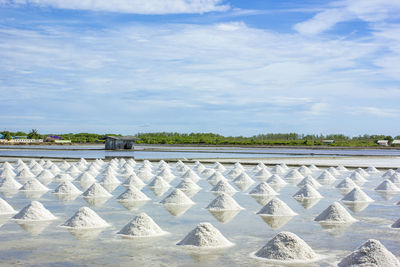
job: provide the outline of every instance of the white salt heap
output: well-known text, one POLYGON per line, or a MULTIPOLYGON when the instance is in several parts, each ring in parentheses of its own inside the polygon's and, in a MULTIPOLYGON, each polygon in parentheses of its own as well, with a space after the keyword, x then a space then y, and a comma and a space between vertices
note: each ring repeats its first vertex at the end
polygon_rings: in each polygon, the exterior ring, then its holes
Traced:
POLYGON ((275 197, 266 204, 261 210, 256 213, 263 216, 293 216, 297 215, 288 205, 278 198, 275 197))
POLYGON ((33 178, 29 180, 18 190, 23 191, 48 191, 49 189, 37 180, 38 179, 33 178))
POLYGON ((200 174, 204 177, 209 177, 216 172, 214 169, 207 168, 203 170, 202 170, 200 174))
POLYGON ((138 178, 136 174, 133 174, 128 177, 128 178, 124 183, 123 185, 127 187, 133 186, 139 189, 143 188, 146 184, 139 178, 138 178))
POLYGON ((273 175, 269 178, 268 178, 266 182, 271 185, 279 187, 283 187, 283 186, 287 185, 287 182, 282 179, 279 175, 275 174, 273 175))
POLYGON ((227 173, 228 178, 229 177, 232 178, 232 179, 236 177, 242 173, 244 172, 244 170, 240 168, 235 168, 231 170, 227 173))
POLYGON ((393 174, 397 173, 392 169, 390 169, 386 171, 382 176, 382 178, 390 178, 393 174))
POLYGON ((233 246, 234 244, 227 240, 214 226, 209 223, 200 223, 183 239, 176 245, 187 246, 192 246, 202 248, 223 248, 233 246))
POLYGON ((109 227, 110 225, 105 221, 95 212, 89 208, 87 207, 81 207, 74 215, 63 224, 61 226, 63 227, 75 229, 81 229, 102 228, 109 227))
POLYGON ((280 232, 263 247, 255 253, 255 256, 266 259, 279 261, 290 262, 297 262, 312 261, 317 259, 317 255, 309 245, 303 240, 296 235, 290 232, 280 232))
POLYGON ((308 175, 312 174, 312 172, 309 168, 304 165, 302 165, 302 166, 298 168, 298 172, 303 176, 304 175, 308 175))
POLYGON ((321 223, 330 224, 348 224, 357 221, 356 219, 352 217, 348 211, 339 203, 338 202, 334 202, 313 220, 321 223))
POLYGON ((378 185, 375 189, 376 191, 391 192, 399 192, 400 190, 400 188, 399 188, 389 180, 384 180, 383 182, 378 185))
POLYGON ((275 165, 271 170, 272 173, 275 174, 282 174, 286 172, 286 170, 279 165, 275 165))
POLYGON ((324 170, 317 179, 317 181, 324 184, 328 184, 334 182, 336 179, 331 173, 326 170, 324 170))
POLYGON ((0 178, 13 177, 17 176, 16 175, 13 170, 9 169, 6 169, 2 171, 0 175, 0 178))
POLYGON ((237 190, 232 187, 229 183, 229 182, 225 180, 222 180, 216 184, 210 191, 216 193, 227 193, 232 195, 233 194, 237 192, 237 190))
POLYGON ((262 182, 259 184, 249 192, 250 195, 261 196, 271 196, 280 195, 276 191, 265 182, 262 182))
POLYGON ((393 228, 400 228, 400 219, 399 219, 390 226, 393 228))
POLYGON ((151 171, 150 169, 144 169, 146 170, 139 171, 139 174, 138 172, 137 176, 144 181, 148 181, 149 180, 154 176, 151 171))
POLYGON ((184 192, 189 191, 197 191, 201 189, 201 187, 196 184, 193 180, 187 178, 187 179, 182 180, 176 187, 178 189, 179 189, 184 192))
POLYGON ((150 237, 164 235, 168 233, 164 231, 153 221, 153 219, 146 214, 145 213, 141 213, 138 215, 131 221, 120 230, 117 234, 120 235, 128 237, 150 237))
POLYGON ((187 170, 181 177, 183 179, 190 179, 196 183, 197 182, 200 180, 200 177, 195 173, 191 170, 187 170))
POLYGON ((357 172, 363 176, 366 177, 370 176, 369 175, 366 171, 361 168, 358 168, 354 171, 357 172))
POLYGON ((296 180, 303 179, 304 177, 298 170, 294 169, 290 171, 286 174, 285 179, 288 180, 296 180))
POLYGON ((37 201, 32 201, 30 204, 25 207, 18 213, 14 216, 12 218, 16 220, 27 221, 45 221, 54 220, 58 218, 56 217, 39 202, 37 201))
POLYGON ((363 267, 400 267, 400 263, 398 259, 388 250, 378 240, 370 239, 362 245, 356 250, 341 260, 338 264, 339 267, 354 267, 358 266, 363 267))
POLYGON ((0 180, 0 190, 6 191, 7 190, 11 190, 9 191, 16 190, 17 190, 23 186, 13 178, 11 177, 7 177, 0 180))
POLYGON ((115 175, 111 174, 105 174, 101 180, 100 181, 102 184, 107 185, 114 185, 122 183, 120 181, 115 175))
POLYGON ((95 197, 112 197, 112 195, 103 187, 98 183, 94 183, 81 195, 84 197, 94 198, 95 197))
POLYGON ((89 172, 85 172, 81 174, 76 180, 77 181, 84 184, 87 184, 96 182, 96 180, 93 175, 89 172))
POLYGON ((45 183, 47 183, 51 181, 54 177, 54 175, 48 170, 44 170, 36 177, 40 182, 45 183))
POLYGON ((395 173, 389 177, 389 179, 392 183, 399 184, 400 184, 400 173, 396 173, 398 172, 395 173))
POLYGON ((343 197, 342 200, 344 202, 374 202, 374 200, 372 199, 364 192, 358 187, 355 187, 355 188, 343 197))
POLYGON ((369 166, 366 170, 366 172, 371 173, 379 173, 379 169, 378 171, 374 166, 369 166))
POLYGON ((317 171, 320 169, 318 167, 313 164, 311 164, 308 168, 312 171, 317 171))
POLYGON ((261 181, 265 181, 270 177, 272 176, 271 172, 270 172, 265 168, 264 168, 260 170, 253 176, 256 178, 261 181))
POLYGON ((58 165, 57 167, 54 163, 49 169, 54 175, 56 175, 62 171, 58 168, 58 165))
POLYGON ((67 171, 65 172, 75 176, 76 175, 80 174, 81 172, 76 166, 72 165, 69 169, 65 170, 67 171))
POLYGON ((82 192, 73 184, 70 181, 66 181, 62 183, 53 191, 53 193, 58 194, 78 195, 82 194, 82 192))
POLYGON ((293 195, 294 198, 297 199, 315 199, 322 198, 321 194, 312 186, 307 184, 293 195))
POLYGON ((206 209, 216 211, 228 211, 244 209, 229 195, 227 194, 222 194, 218 196, 213 200, 210 203, 206 208, 206 209))
POLYGON ((74 179, 70 174, 66 173, 60 173, 54 177, 54 181, 58 182, 59 183, 66 181, 73 181, 74 179))
POLYGON ((357 172, 353 172, 350 176, 349 178, 355 182, 353 183, 355 183, 360 186, 364 184, 367 180, 359 173, 357 172))
POLYGON ((171 185, 161 177, 160 176, 156 176, 148 185, 149 187, 156 188, 166 188, 171 187, 171 185))
POLYGON ((343 179, 336 187, 337 188, 347 190, 353 189, 353 188, 357 187, 356 183, 351 179, 347 177, 348 178, 343 179))
POLYGON ((349 170, 345 167, 341 165, 340 165, 336 167, 336 171, 337 170, 341 172, 344 172, 349 170))
POLYGON ((326 170, 329 172, 334 176, 339 176, 340 174, 340 172, 333 167, 330 167, 326 170))
POLYGON ((215 173, 210 176, 207 180, 211 185, 215 185, 219 182, 224 180, 224 181, 228 180, 218 171, 215 172, 215 173))
POLYGON ((233 181, 235 184, 245 184, 250 185, 254 183, 254 180, 251 179, 250 176, 243 172, 237 176, 233 181))
POLYGON ((21 170, 18 174, 16 178, 21 179, 28 179, 33 178, 36 176, 28 169, 25 168, 21 170))
POLYGON ((214 169, 221 172, 225 172, 226 170, 226 168, 220 163, 218 162, 217 161, 213 167, 214 169))
POLYGON ((15 214, 16 212, 12 206, 7 202, 4 199, 0 198, 0 215, 15 214))
POLYGON ((178 189, 174 189, 168 196, 163 199, 160 203, 165 204, 187 205, 190 205, 195 203, 184 193, 180 190, 178 189))
POLYGON ((122 202, 137 201, 147 201, 151 199, 143 193, 143 192, 136 188, 132 186, 125 190, 121 195, 117 197, 117 200, 122 202))
POLYGON ((310 185, 317 189, 321 187, 322 185, 310 175, 308 175, 297 184, 298 187, 302 187, 306 185, 310 185))

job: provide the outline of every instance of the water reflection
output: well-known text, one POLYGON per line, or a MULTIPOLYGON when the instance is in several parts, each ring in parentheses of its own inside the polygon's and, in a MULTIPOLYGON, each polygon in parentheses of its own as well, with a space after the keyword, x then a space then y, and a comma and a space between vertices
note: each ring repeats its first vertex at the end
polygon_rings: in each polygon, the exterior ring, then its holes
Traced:
POLYGON ((48 191, 22 191, 25 197, 31 199, 39 199, 48 191))
POLYGON ((264 222, 268 224, 271 228, 275 230, 280 228, 287 224, 294 216, 270 216, 260 215, 264 222))
POLYGON ((209 211, 219 222, 223 223, 227 223, 233 219, 240 211, 241 210, 235 210, 217 211, 209 210, 209 211))
POLYGON ((54 194, 61 202, 65 203, 70 202, 76 199, 80 194, 54 194))
POLYGON ((72 229, 70 228, 66 230, 78 240, 91 240, 97 238, 97 237, 104 229, 105 228, 87 229, 72 229))
POLYGON ((366 208, 370 203, 368 202, 344 202, 344 203, 348 209, 349 209, 353 212, 356 213, 360 212, 366 208))
POLYGON ((321 199, 319 198, 305 198, 301 199, 299 198, 295 198, 298 203, 302 206, 303 206, 304 209, 309 209, 318 203, 321 199))
POLYGON ((36 236, 40 234, 44 231, 45 228, 51 224, 51 221, 43 221, 27 222, 23 222, 20 221, 16 222, 19 226, 31 235, 34 236, 36 236))
POLYGON ((84 200, 90 205, 95 207, 99 207, 103 205, 105 203, 111 198, 108 197, 83 197, 84 200))
POLYGON ((381 198, 385 200, 389 200, 391 199, 399 193, 397 192, 391 192, 377 191, 377 192, 380 196, 381 198))
POLYGON ((148 202, 148 200, 144 201, 118 201, 118 203, 128 210, 131 211, 140 209, 140 208, 148 202))
POLYGON ((112 184, 103 184, 102 186, 110 193, 111 193, 120 185, 116 183, 112 184))
POLYGON ((150 187, 150 189, 156 197, 159 197, 166 193, 170 188, 168 187, 154 188, 156 187, 150 187))
POLYGON ((235 183, 235 186, 241 191, 245 191, 254 183, 235 183))
POLYGON ((339 237, 343 235, 349 228, 349 226, 353 223, 339 224, 335 224, 319 223, 322 228, 330 235, 334 237, 339 237))
POLYGON ((263 206, 267 204, 274 196, 260 195, 250 195, 251 197, 257 201, 257 203, 258 203, 263 206))
POLYGON ((193 204, 184 205, 170 204, 163 204, 164 208, 172 215, 176 217, 182 216, 185 212, 193 206, 193 204))

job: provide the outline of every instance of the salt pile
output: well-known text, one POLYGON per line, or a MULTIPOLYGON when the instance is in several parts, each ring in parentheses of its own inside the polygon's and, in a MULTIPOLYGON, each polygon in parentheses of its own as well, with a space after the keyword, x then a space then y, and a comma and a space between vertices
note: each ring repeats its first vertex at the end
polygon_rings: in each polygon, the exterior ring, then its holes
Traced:
POLYGON ((373 198, 372 200, 365 192, 363 192, 360 188, 356 187, 355 188, 343 197, 342 200, 344 202, 374 202, 373 198))
POLYGON ((335 187, 339 189, 350 190, 356 187, 357 187, 356 183, 351 179, 347 177, 347 178, 344 179, 335 187))
POLYGON ((307 176, 297 184, 298 187, 302 187, 308 184, 309 185, 310 185, 317 189, 321 187, 322 185, 311 176, 309 175, 307 176))
POLYGON ((28 179, 33 178, 36 176, 28 169, 25 168, 21 170, 18 174, 16 178, 21 179, 28 179))
POLYGON ((313 164, 311 164, 308 168, 312 171, 317 171, 320 169, 318 167, 313 164))
POLYGON ((280 195, 276 191, 265 182, 262 182, 259 184, 253 189, 249 192, 250 195, 261 196, 271 196, 280 195))
POLYGON ((7 202, 4 199, 0 198, 0 215, 15 214, 16 212, 12 206, 7 202))
POLYGON ((354 171, 357 172, 363 176, 366 177, 370 175, 366 172, 366 171, 361 168, 358 168, 354 171))
POLYGON ((233 195, 233 194, 237 192, 229 183, 229 182, 225 180, 222 180, 216 184, 210 191, 216 193, 225 193, 233 195))
POLYGON ((348 224, 357 221, 356 219, 352 217, 342 205, 337 202, 334 202, 313 220, 315 221, 327 224, 348 224))
POLYGON ((146 181, 150 180, 153 176, 152 172, 151 171, 151 170, 146 168, 146 169, 139 171, 139 174, 138 172, 137 176, 144 181, 146 181))
POLYGON ((333 167, 330 167, 326 170, 329 172, 334 176, 339 176, 340 174, 340 172, 333 167))
POLYGON ((297 170, 295 169, 290 171, 286 174, 285 179, 288 180, 297 180, 302 179, 305 177, 297 170))
POLYGON ((361 174, 357 172, 353 172, 350 176, 349 178, 353 180, 356 184, 360 186, 364 184, 366 181, 366 180, 361 174))
POLYGON ((341 172, 344 172, 349 170, 345 167, 341 165, 340 165, 336 167, 336 171, 337 170, 341 172))
POLYGON ((210 203, 206 208, 206 209, 216 211, 221 211, 238 210, 243 209, 230 195, 226 194, 222 194, 218 196, 212 201, 210 203))
POLYGON ((54 163, 49 169, 54 175, 56 175, 62 171, 58 168, 58 165, 57 167, 54 163))
POLYGON ((103 228, 111 226, 105 221, 95 212, 89 208, 87 207, 81 207, 74 215, 63 224, 61 226, 63 227, 75 229, 80 229, 103 228))
POLYGON ((207 168, 203 170, 202 170, 200 174, 204 177, 209 177, 216 172, 214 169, 211 169, 207 168))
POLYGON ((382 178, 390 178, 393 174, 397 173, 392 169, 390 169, 386 171, 382 176, 382 178))
POLYGON ((73 181, 74 179, 70 174, 66 173, 60 173, 54 177, 54 181, 58 182, 59 183, 66 181, 73 181))
POLYGON ((0 181, 0 190, 4 191, 7 190, 17 190, 23 186, 13 178, 11 177, 7 177, 1 180, 0 181))
POLYGON ((303 199, 318 198, 322 198, 321 194, 312 186, 307 184, 293 195, 294 198, 297 199, 303 199))
POLYGON ((147 201, 151 199, 143 193, 143 192, 138 189, 134 187, 129 187, 129 188, 125 190, 122 194, 117 197, 117 200, 121 202, 138 201, 147 201))
POLYGON ((385 267, 383 266, 392 267, 399 267, 400 263, 398 259, 388 250, 378 240, 370 239, 362 245, 355 251, 350 254, 341 260, 338 264, 339 267, 362 266, 368 266, 385 267))
POLYGON ((6 169, 2 171, 0 175, 0 178, 13 177, 17 176, 16 175, 11 169, 6 169))
POLYGON ((189 179, 184 179, 175 187, 178 189, 179 189, 184 192, 197 191, 198 191, 202 188, 196 184, 193 180, 189 179))
POLYGON ((263 247, 254 254, 257 258, 258 257, 271 260, 289 262, 297 262, 312 261, 317 259, 317 255, 309 245, 303 240, 296 235, 290 232, 280 232, 263 247))
POLYGON ((87 184, 91 183, 89 184, 96 182, 96 180, 93 175, 89 172, 85 172, 83 173, 78 177, 76 181, 77 181, 83 184, 87 184))
POLYGON ((101 180, 100 181, 102 184, 107 185, 116 185, 121 183, 119 179, 113 174, 105 174, 101 180))
POLYGON ((123 185, 127 187, 133 186, 139 189, 143 188, 146 184, 139 178, 135 175, 137 174, 133 174, 128 177, 128 178, 124 183, 123 185))
POLYGON ((254 183, 254 179, 253 181, 247 174, 243 172, 243 173, 240 174, 232 181, 236 184, 245 184, 250 185, 254 183))
POLYGON ((281 166, 285 171, 288 170, 289 170, 289 168, 285 163, 282 163, 278 165, 281 166))
POLYGON ((288 183, 284 181, 279 175, 275 174, 273 175, 269 178, 268 178, 266 182, 271 185, 279 187, 282 187, 286 185, 288 183))
POLYGON ((235 168, 231 170, 227 173, 227 175, 228 177, 233 178, 237 177, 239 175, 245 171, 239 168, 235 168))
POLYGON ((71 166, 68 162, 64 160, 63 162, 59 164, 59 167, 60 169, 65 171, 66 170, 70 168, 71 166))
POLYGON ((187 205, 191 205, 195 203, 184 193, 180 190, 178 189, 174 189, 168 196, 163 199, 160 203, 165 204, 187 205))
POLYGON ((399 192, 400 190, 400 188, 399 188, 389 180, 384 180, 383 182, 378 185, 375 189, 376 191, 393 192, 399 192))
MULTIPOLYGON (((312 172, 309 168, 304 165, 302 165, 302 166, 298 168, 298 172, 303 175, 308 175, 312 174, 312 172)), ((303 178, 302 176, 301 178, 303 178)))
POLYGON ((275 165, 271 170, 272 173, 275 174, 281 174, 285 173, 285 169, 283 168, 279 165, 275 165))
POLYGON ((56 217, 39 202, 37 201, 32 201, 30 204, 25 207, 18 213, 14 216, 13 215, 12 219, 24 221, 45 221, 54 220, 58 218, 56 217))
POLYGON ((73 184, 70 181, 66 181, 62 183, 53 191, 53 193, 58 194, 78 195, 82 194, 82 192, 73 184))
POLYGON ((141 213, 138 215, 131 221, 120 230, 117 234, 126 237, 150 237, 164 235, 168 233, 164 231, 153 221, 153 219, 146 214, 145 213, 141 213))
POLYGON ((95 197, 100 197, 105 198, 112 197, 112 195, 103 187, 98 183, 94 183, 81 195, 84 197, 94 198, 95 197))
POLYGON ((399 184, 400 184, 400 173, 396 173, 392 175, 389 177, 389 179, 392 183, 399 184))
POLYGON ((399 219, 390 226, 393 228, 400 228, 400 219, 399 219))
POLYGON ((38 179, 33 178, 29 180, 18 190, 23 191, 48 191, 49 189, 37 180, 38 179))
POLYGON ((234 244, 227 240, 214 226, 209 223, 200 223, 183 239, 176 245, 187 246, 192 246, 202 248, 223 248, 233 246, 234 244))
POLYGON ((171 187, 171 185, 161 177, 160 176, 156 176, 148 185, 149 187, 156 188, 166 188, 171 187))
POLYGON ((170 182, 176 178, 176 176, 167 168, 166 168, 162 170, 158 173, 158 176, 162 177, 162 178, 168 182, 170 182))
POLYGON ((46 184, 51 181, 54 177, 54 175, 48 170, 43 170, 37 177, 37 179, 41 182, 46 184))
POLYGON ((265 168, 264 168, 260 170, 254 175, 255 177, 256 178, 261 181, 265 181, 270 177, 273 175, 265 168))
POLYGON ((191 170, 187 170, 181 177, 183 179, 190 179, 196 183, 197 182, 200 180, 200 177, 195 173, 191 170))
POLYGON ((328 184, 333 183, 336 179, 331 173, 326 170, 321 173, 321 174, 317 179, 317 181, 324 184, 328 184))
POLYGON ((213 167, 214 169, 221 172, 225 172, 226 170, 226 168, 220 163, 218 162, 217 161, 213 167))
POLYGON ((275 197, 264 206, 261 210, 256 213, 263 216, 293 216, 297 215, 288 205, 278 198, 275 197))
POLYGON ((366 172, 371 173, 379 173, 379 169, 378 171, 374 166, 369 166, 366 170, 366 172))
POLYGON ((207 180, 211 185, 215 185, 219 182, 222 181, 226 181, 227 179, 218 171, 215 172, 215 173, 210 176, 207 180))
POLYGON ((73 165, 68 169, 65 171, 70 174, 75 176, 76 175, 80 174, 82 172, 75 166, 73 165))

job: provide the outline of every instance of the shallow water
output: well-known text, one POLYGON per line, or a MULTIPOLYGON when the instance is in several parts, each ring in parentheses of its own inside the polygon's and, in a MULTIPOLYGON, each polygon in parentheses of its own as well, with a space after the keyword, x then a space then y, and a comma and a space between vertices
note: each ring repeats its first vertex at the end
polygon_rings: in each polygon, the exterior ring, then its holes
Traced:
MULTIPOLYGON (((394 204, 400 200, 400 194, 396 194, 389 199, 373 190, 382 180, 379 174, 368 178, 368 182, 361 188, 376 201, 358 212, 349 212, 359 221, 349 226, 327 229, 312 220, 334 201, 338 201, 344 196, 334 187, 340 180, 329 186, 325 185, 318 190, 324 197, 307 210, 291 197, 299 188, 293 184, 289 184, 280 190, 279 198, 291 207, 298 214, 286 222, 278 221, 270 222, 274 229, 256 213, 262 206, 247 193, 258 184, 256 182, 244 192, 238 192, 233 197, 244 209, 226 223, 222 223, 208 211, 204 209, 216 196, 209 191, 212 186, 202 178, 198 183, 203 189, 191 198, 196 204, 178 217, 174 216, 158 203, 174 189, 171 188, 158 197, 147 186, 142 191, 152 199, 137 210, 129 210, 116 201, 116 197, 126 189, 119 185, 112 193, 114 197, 93 207, 80 197, 65 203, 49 192, 37 199, 60 219, 47 224, 20 225, 6 218, 0 218, 0 254, 0 262, 2 266, 15 264, 49 266, 84 266, 88 265, 125 266, 163 266, 167 265, 176 266, 274 266, 250 257, 249 254, 261 248, 268 241, 281 231, 291 231, 303 239, 318 253, 328 257, 321 261, 303 266, 330 266, 370 238, 378 239, 398 257, 400 253, 400 230, 392 229, 388 226, 400 217, 400 208, 394 204), (200 222, 210 222, 226 237, 237 245, 230 248, 212 251, 186 249, 175 245, 180 240, 200 222), (169 231, 169 235, 154 238, 126 239, 120 237, 115 234, 137 214, 144 211, 164 230, 169 231), (100 231, 70 232, 63 228, 57 227, 75 213, 80 206, 89 206, 113 226, 100 231)), ((32 200, 19 191, 16 195, 0 195, 18 211, 32 200)), ((181 180, 177 178, 170 183, 175 187, 181 180)), ((58 185, 53 182, 47 186, 53 189, 58 185)), ((251 168, 245 168, 253 179, 251 168)), ((313 177, 318 177, 319 171, 313 173, 313 177)))

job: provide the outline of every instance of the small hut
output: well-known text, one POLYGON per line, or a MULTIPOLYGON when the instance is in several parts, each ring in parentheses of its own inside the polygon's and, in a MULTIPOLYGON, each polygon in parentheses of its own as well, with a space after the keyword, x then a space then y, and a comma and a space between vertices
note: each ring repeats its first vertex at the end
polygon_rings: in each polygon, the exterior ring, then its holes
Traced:
POLYGON ((134 142, 138 139, 132 136, 127 136, 123 137, 119 136, 106 136, 105 141, 105 150, 122 150, 133 149, 134 147, 134 142))

